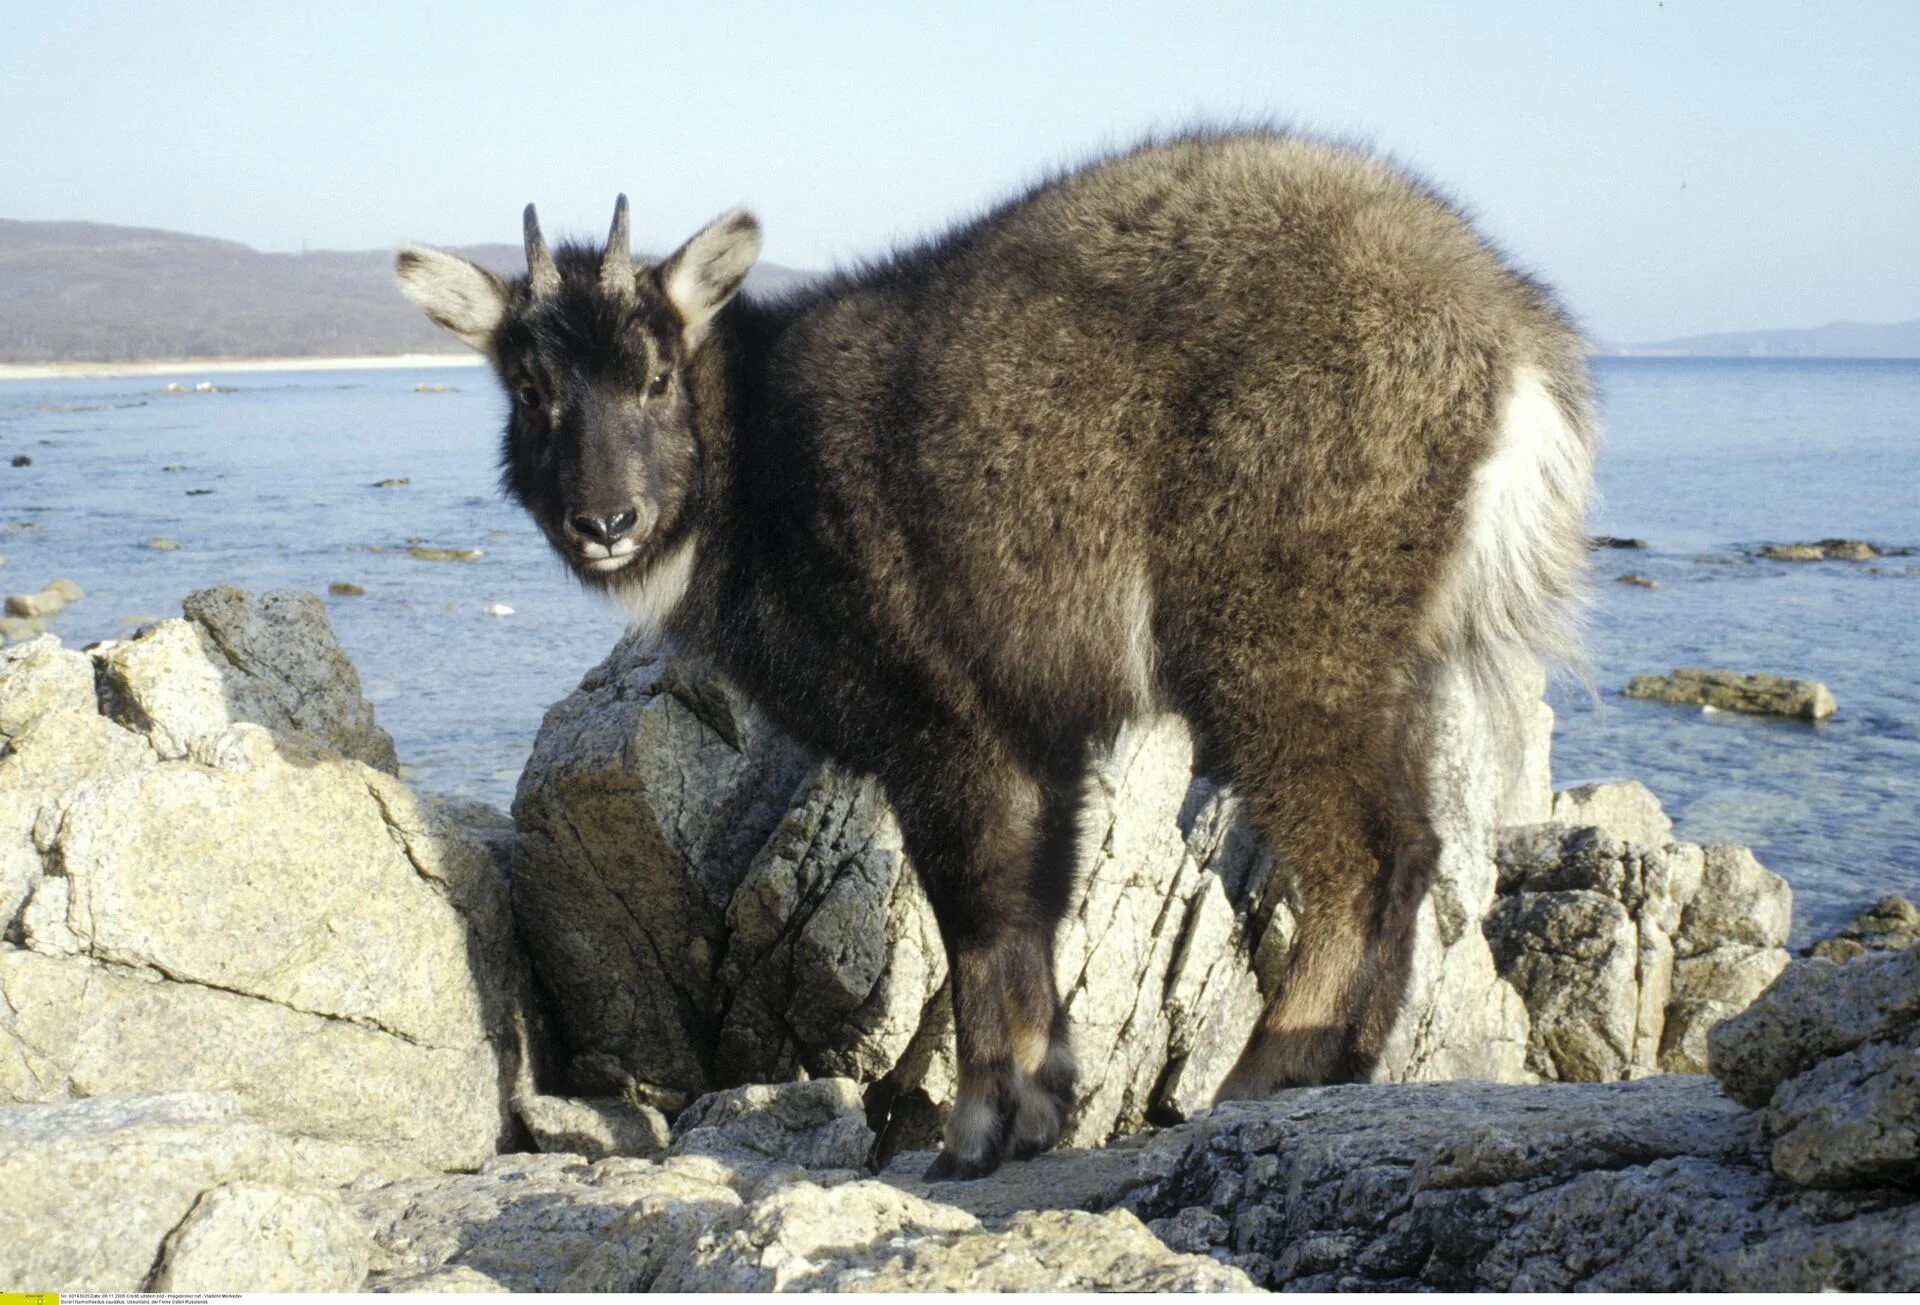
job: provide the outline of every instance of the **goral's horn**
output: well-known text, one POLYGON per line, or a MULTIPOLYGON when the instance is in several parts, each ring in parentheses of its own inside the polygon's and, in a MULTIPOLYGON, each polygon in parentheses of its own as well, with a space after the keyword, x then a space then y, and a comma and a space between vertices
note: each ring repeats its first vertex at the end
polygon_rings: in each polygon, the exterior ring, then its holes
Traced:
POLYGON ((534 204, 529 203, 524 211, 523 226, 530 289, 534 298, 541 298, 552 294, 559 289, 559 273, 541 232, 534 204))
POLYGON ((622 194, 617 197, 614 214, 601 265, 600 280, 603 289, 611 293, 624 296, 632 291, 633 285, 628 199, 622 194))

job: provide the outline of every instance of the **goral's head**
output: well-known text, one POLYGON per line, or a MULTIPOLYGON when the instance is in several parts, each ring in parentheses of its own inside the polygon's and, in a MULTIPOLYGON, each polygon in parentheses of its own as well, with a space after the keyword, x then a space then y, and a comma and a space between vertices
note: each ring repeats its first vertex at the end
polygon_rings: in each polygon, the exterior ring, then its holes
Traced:
POLYGON ((699 415, 686 372, 718 311, 737 291, 760 251, 757 221, 743 210, 720 216, 659 264, 635 263, 630 252, 627 200, 620 196, 605 249, 564 244, 549 252, 532 205, 524 211, 527 274, 509 281, 458 255, 416 246, 398 252, 395 269, 403 292, 438 325, 488 356, 510 399, 502 459, 504 487, 535 519, 553 546, 582 579, 600 586, 644 574, 683 541, 700 474, 699 415))

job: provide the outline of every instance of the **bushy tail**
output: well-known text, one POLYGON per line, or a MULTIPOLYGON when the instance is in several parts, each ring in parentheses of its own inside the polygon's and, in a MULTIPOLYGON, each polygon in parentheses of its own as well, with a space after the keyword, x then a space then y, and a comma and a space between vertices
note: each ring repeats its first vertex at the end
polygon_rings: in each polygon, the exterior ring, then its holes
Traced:
POLYGON ((1462 669, 1497 720, 1509 727, 1520 718, 1538 678, 1530 668, 1542 662, 1586 676, 1579 620, 1587 595, 1586 511, 1596 435, 1591 396, 1580 361, 1570 360, 1557 370, 1531 364, 1516 366, 1502 401, 1491 453, 1476 470, 1468 499, 1463 536, 1430 623, 1438 660, 1462 669))

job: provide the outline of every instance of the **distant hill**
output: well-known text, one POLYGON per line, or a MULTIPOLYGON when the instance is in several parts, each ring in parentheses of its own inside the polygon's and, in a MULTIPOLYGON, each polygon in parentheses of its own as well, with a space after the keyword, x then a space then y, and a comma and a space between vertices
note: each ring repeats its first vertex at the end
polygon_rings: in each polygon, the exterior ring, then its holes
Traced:
POLYGON ((1920 320, 1884 325, 1841 321, 1814 328, 1721 333, 1687 337, 1610 348, 1603 351, 1621 356, 1793 358, 1920 358, 1920 320))
MULTIPOLYGON (((166 231, 80 222, 0 221, 0 363, 117 362, 170 358, 344 356, 453 352, 461 349, 402 297, 393 282, 390 250, 266 254, 239 243, 166 231)), ((457 251, 504 274, 525 270, 523 252, 517 244, 464 247, 457 251)), ((808 274, 764 263, 750 274, 748 288, 768 294, 804 281, 808 274)))

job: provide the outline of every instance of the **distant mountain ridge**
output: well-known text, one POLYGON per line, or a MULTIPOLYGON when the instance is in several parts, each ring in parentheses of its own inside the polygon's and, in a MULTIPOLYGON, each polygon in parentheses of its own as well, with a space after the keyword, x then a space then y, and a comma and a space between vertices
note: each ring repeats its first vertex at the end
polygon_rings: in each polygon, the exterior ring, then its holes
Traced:
MULTIPOLYGON (((460 348, 400 295, 392 277, 391 250, 263 253, 238 242, 153 229, 82 222, 26 222, 0 219, 0 363, 127 362, 162 359, 358 356, 457 352, 460 348)), ((503 274, 524 270, 523 251, 515 244, 464 246, 457 251, 503 274)), ((748 278, 749 289, 772 294, 806 280, 809 274, 761 263, 748 278)))
MULTIPOLYGON (((0 219, 0 363, 131 362, 159 359, 367 356, 458 351, 457 346, 403 299, 392 281, 390 250, 263 253, 238 242, 162 230, 83 222, 29 222, 0 219)), ((1920 358, 1920 320, 1888 325, 1836 322, 1815 328, 1718 333, 1635 344, 1599 346, 1598 353, 1613 356, 1828 358, 1920 358)), ((762 262, 748 277, 749 290, 775 294, 808 280, 813 274, 762 262)), ((519 245, 491 244, 458 248, 458 252, 510 275, 525 267, 519 245)))
POLYGON ((1617 356, 1791 358, 1920 358, 1920 320, 1889 324, 1838 321, 1811 328, 1717 333, 1607 348, 1603 352, 1617 356))

